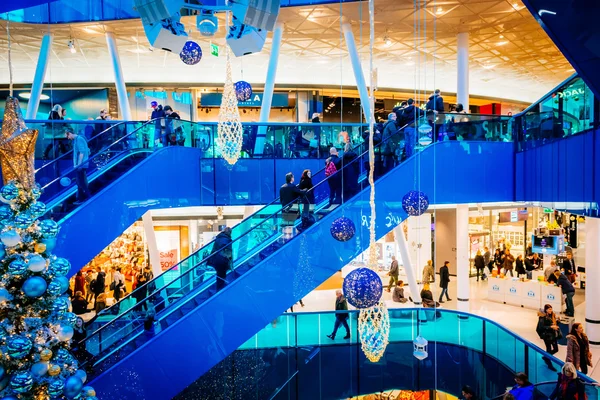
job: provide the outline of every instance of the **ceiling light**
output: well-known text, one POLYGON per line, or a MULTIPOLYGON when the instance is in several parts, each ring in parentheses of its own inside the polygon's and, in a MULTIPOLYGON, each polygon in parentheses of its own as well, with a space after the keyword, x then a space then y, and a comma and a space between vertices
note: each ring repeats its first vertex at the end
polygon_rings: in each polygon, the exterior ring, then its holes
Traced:
MULTIPOLYGON (((23 99, 30 99, 31 95, 31 93, 29 92, 24 92, 19 94, 19 96, 23 99)), ((40 96, 40 100, 47 100, 51 98, 49 96, 45 94, 41 94, 40 96)))
POLYGON ((68 42, 68 46, 70 50, 70 52, 74 54, 74 53, 78 52, 77 51, 75 47, 74 41, 73 40, 69 40, 68 42))
POLYGON ((502 39, 505 37, 502 35, 500 35, 499 38, 502 39))
POLYGON ((436 13, 438 15, 442 14, 444 12, 442 7, 438 7, 436 13))
POLYGON ((491 65, 487 64, 482 67, 485 69, 492 69, 496 66, 495 65, 491 65))
POLYGON ((392 40, 387 36, 385 36, 383 40, 384 40, 385 47, 391 47, 393 44, 392 40))
POLYGON ((517 3, 513 3, 512 6, 515 10, 519 10, 519 5, 517 3))
POLYGON ((136 42, 137 44, 138 40, 135 36, 131 36, 131 39, 135 42, 136 42))
POLYGON ((506 41, 501 41, 503 42, 498 42, 497 44, 498 46, 502 46, 508 44, 508 42, 506 41))

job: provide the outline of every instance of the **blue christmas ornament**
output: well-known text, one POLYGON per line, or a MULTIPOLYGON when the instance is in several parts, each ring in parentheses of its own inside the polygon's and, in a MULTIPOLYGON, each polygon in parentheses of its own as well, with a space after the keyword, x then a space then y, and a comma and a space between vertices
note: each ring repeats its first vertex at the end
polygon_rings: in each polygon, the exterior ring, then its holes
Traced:
POLYGON ((17 397, 10 395, 6 397, 4 397, 0 400, 20 400, 17 397))
POLYGON ((87 380, 87 374, 85 371, 85 370, 80 369, 75 372, 74 376, 76 376, 81 379, 84 384, 87 380))
POLYGON ((343 291, 344 295, 350 304, 359 309, 372 307, 378 303, 383 293, 383 285, 380 277, 372 270, 368 268, 358 268, 347 275, 343 282, 343 291))
POLYGON ((44 376, 48 372, 49 364, 47 361, 41 361, 32 365, 31 369, 31 373, 33 377, 38 378, 40 378, 44 376))
POLYGON ((5 231, 0 234, 0 239, 5 246, 8 247, 13 247, 19 244, 21 240, 21 238, 17 231, 13 230, 7 230, 9 231, 5 231))
POLYGON ((48 394, 52 397, 56 397, 60 396, 63 392, 64 387, 65 383, 63 379, 59 378, 55 378, 50 381, 50 382, 48 386, 48 394))
POLYGON ((7 205, 3 205, 1 206, 0 207, 0 223, 5 224, 13 217, 13 213, 12 209, 8 206, 7 205))
POLYGON ((354 237, 356 230, 355 226, 352 220, 348 218, 344 217, 340 217, 333 221, 331 225, 330 231, 332 236, 337 240, 343 242, 348 241, 354 237))
POLYGON ((62 288, 63 288, 63 284, 55 279, 49 283, 46 292, 51 296, 57 296, 63 293, 62 288))
POLYGON ((23 275, 27 272, 28 268, 28 266, 23 260, 17 259, 16 259, 9 264, 8 268, 8 272, 10 275, 14 275, 18 276, 23 275))
POLYGON ((52 252, 56 245, 56 238, 45 238, 41 240, 41 244, 42 243, 46 245, 46 251, 44 252, 48 253, 52 252))
POLYGON ((31 193, 34 198, 34 199, 38 200, 41 195, 41 190, 37 185, 32 188, 31 193))
POLYGON ((48 274, 56 276, 64 276, 70 271, 71 265, 69 261, 63 258, 58 257, 51 261, 48 270, 48 274))
POLYGON ((83 387, 83 382, 79 378, 74 376, 70 376, 65 382, 63 391, 65 396, 69 399, 76 397, 81 391, 83 387))
POLYGON ((239 81, 234 84, 236 95, 237 98, 239 102, 242 102, 250 100, 253 92, 251 85, 248 82, 244 81, 239 81))
POLYGON ((5 370, 3 366, 0 366, 0 380, 2 380, 5 376, 5 370))
POLYGON ((63 348, 59 348, 56 353, 56 354, 53 358, 53 362, 57 364, 63 364, 67 363, 70 357, 70 353, 65 349, 63 348))
POLYGON ((69 302, 67 298, 63 297, 59 297, 54 300, 54 301, 52 305, 51 311, 55 313, 61 313, 67 311, 69 306, 69 302))
POLYGON ((6 254, 6 252, 4 247, 1 243, 0 245, 0 259, 4 258, 4 257, 6 254))
POLYGON ((184 46, 180 54, 180 58, 185 64, 190 65, 194 65, 200 62, 202 58, 202 51, 199 45, 192 41, 187 41, 184 46))
POLYGON ((35 220, 35 218, 29 214, 27 213, 21 213, 16 216, 14 220, 14 224, 17 228, 21 229, 25 229, 32 225, 35 220))
POLYGON ((33 386, 33 378, 30 372, 19 372, 13 375, 10 382, 10 388, 15 392, 21 394, 29 392, 33 386))
POLYGON ((28 210, 29 213, 36 218, 38 218, 42 216, 46 211, 46 207, 45 203, 38 201, 37 201, 31 205, 28 210))
POLYGON ((17 335, 9 337, 7 345, 7 354, 11 357, 16 359, 20 359, 28 355, 32 347, 32 342, 26 337, 17 335))
POLYGON ((71 312, 65 312, 61 317, 61 321, 68 325, 73 326, 76 324, 78 317, 77 315, 71 312))
POLYGON ((62 276, 58 276, 60 277, 57 277, 53 280, 56 282, 60 285, 60 294, 62 294, 66 292, 69 288, 69 281, 66 277, 62 276))
MULTIPOLYGON (((12 300, 14 298, 13 297, 8 291, 6 288, 0 288, 0 302, 12 300)), ((0 329, 0 339, 4 337, 3 334, 5 333, 3 329, 0 329)))
POLYGON ((72 326, 65 324, 60 324, 58 329, 57 336, 60 341, 64 342, 68 341, 72 338, 74 334, 74 330, 72 326))
POLYGON ((46 290, 47 286, 45 279, 39 276, 32 276, 25 281, 22 286, 23 293, 29 297, 38 297, 44 294, 46 290))
POLYGON ((11 201, 17 198, 19 194, 19 190, 14 183, 9 183, 0 189, 0 195, 3 199, 7 201, 11 201))
POLYGON ((402 206, 405 212, 410 216, 419 216, 425 213, 429 206, 429 201, 427 195, 423 192, 411 190, 403 197, 402 202, 402 206))
POLYGON ((59 226, 56 222, 52 220, 47 219, 40 222, 39 225, 40 232, 44 238, 53 238, 57 236, 59 230, 59 226))

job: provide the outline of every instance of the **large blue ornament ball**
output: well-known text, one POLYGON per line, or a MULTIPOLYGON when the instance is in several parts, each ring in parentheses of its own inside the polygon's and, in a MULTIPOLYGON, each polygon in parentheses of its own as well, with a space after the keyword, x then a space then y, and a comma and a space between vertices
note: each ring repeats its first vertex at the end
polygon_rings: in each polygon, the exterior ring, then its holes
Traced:
POLYGON ((87 380, 87 374, 85 371, 85 370, 80 369, 76 371, 74 375, 75 376, 81 379, 81 380, 84 384, 87 380))
POLYGON ((8 247, 13 247, 19 244, 21 240, 21 238, 17 231, 13 230, 7 230, 9 231, 5 231, 0 234, 0 239, 5 246, 8 247))
POLYGON ((10 395, 6 397, 4 397, 0 400, 20 400, 17 397, 10 395))
POLYGON ((419 216, 425 213, 429 206, 429 201, 427 195, 423 192, 411 190, 403 197, 402 202, 402 206, 405 212, 410 216, 419 216))
POLYGON ((44 376, 48 372, 49 364, 47 361, 41 361, 32 365, 31 369, 31 373, 34 377, 39 378, 44 376))
POLYGON ((12 336, 8 338, 7 349, 7 354, 11 357, 16 359, 20 359, 28 355, 32 348, 32 344, 31 340, 26 337, 22 336, 12 336))
POLYGON ((60 276, 64 276, 70 271, 71 265, 69 261, 63 258, 58 257, 52 260, 48 268, 48 273, 51 275, 60 276))
POLYGON ((10 263, 7 270, 10 275, 18 276, 23 275, 27 272, 28 268, 28 266, 23 260, 17 259, 10 263))
MULTIPOLYGON (((62 283, 56 279, 53 279, 48 285, 47 289, 47 293, 51 296, 57 296, 63 293, 62 289, 63 287, 62 283)), ((63 277, 58 277, 61 278, 65 278, 63 277)))
POLYGON ((7 205, 4 205, 0 206, 0 223, 5 224, 9 221, 10 221, 13 216, 13 212, 11 208, 7 205))
POLYGON ((17 198, 19 194, 19 190, 14 183, 9 183, 0 189, 0 195, 3 199, 7 201, 11 201, 17 198))
POLYGON ((62 177, 59 182, 62 187, 67 187, 71 185, 72 181, 69 177, 62 177))
POLYGON ((74 334, 74 330, 72 326, 65 324, 60 324, 58 328, 57 336, 60 341, 64 342, 68 341, 72 338, 74 334))
POLYGON ((244 81, 239 81, 234 84, 237 100, 240 102, 242 102, 250 100, 253 93, 252 87, 251 86, 248 82, 244 81))
POLYGON ((33 272, 42 272, 46 267, 46 259, 41 256, 37 254, 33 254, 35 255, 31 255, 28 259, 28 269, 33 272))
POLYGON ((76 397, 81 391, 83 387, 83 382, 78 377, 74 376, 70 376, 65 382, 63 391, 65 396, 69 399, 76 397))
POLYGON ((184 46, 180 54, 180 58, 185 64, 190 65, 194 65, 200 62, 202 58, 202 51, 199 45, 195 42, 191 41, 187 41, 184 46))
POLYGON ((46 211, 46 207, 45 203, 38 201, 34 202, 29 208, 28 213, 37 218, 41 217, 46 211))
POLYGON ((55 221, 48 219, 41 221, 39 224, 40 233, 42 234, 43 238, 53 238, 57 236, 59 230, 59 226, 58 225, 55 221))
POLYGON ((67 363, 71 355, 70 354, 67 350, 63 348, 59 348, 53 358, 53 362, 57 364, 63 364, 67 363))
POLYGON ((38 297, 44 294, 46 290, 47 286, 46 280, 41 277, 37 276, 32 276, 26 280, 23 284, 22 289, 25 294, 29 297, 38 297))
POLYGON ((60 320, 66 324, 70 326, 75 326, 76 322, 77 322, 78 316, 75 314, 71 312, 66 312, 61 316, 60 320))
POLYGON ((60 286, 60 294, 62 294, 66 292, 69 288, 69 281, 66 277, 62 276, 61 276, 54 278, 54 282, 57 282, 60 286))
POLYGON ((331 225, 330 231, 333 238, 339 241, 344 242, 351 240, 354 236, 356 231, 355 225, 351 219, 344 217, 340 217, 333 221, 331 225))
POLYGON ((343 291, 344 295, 350 304, 359 309, 372 307, 378 303, 383 293, 383 285, 380 277, 372 270, 368 268, 359 268, 350 272, 343 281, 343 291))
POLYGON ((26 371, 24 372, 19 372, 13 375, 10 382, 10 388, 15 392, 21 394, 29 392, 33 386, 33 379, 32 374, 26 371))
POLYGON ((48 253, 52 252, 54 249, 56 245, 56 238, 45 238, 41 240, 41 244, 42 243, 46 245, 46 249, 45 252, 48 253))
POLYGON ((63 392, 63 391, 65 384, 64 380, 60 378, 53 378, 48 385, 48 394, 52 397, 56 397, 60 396, 63 392))
POLYGON ((27 213, 21 213, 16 216, 14 220, 14 224, 17 228, 21 229, 25 229, 32 225, 34 223, 35 219, 33 216, 27 213))
POLYGON ((63 297, 59 297, 54 300, 54 301, 51 308, 51 311, 55 313, 62 313, 68 310, 69 306, 69 301, 67 298, 63 297))

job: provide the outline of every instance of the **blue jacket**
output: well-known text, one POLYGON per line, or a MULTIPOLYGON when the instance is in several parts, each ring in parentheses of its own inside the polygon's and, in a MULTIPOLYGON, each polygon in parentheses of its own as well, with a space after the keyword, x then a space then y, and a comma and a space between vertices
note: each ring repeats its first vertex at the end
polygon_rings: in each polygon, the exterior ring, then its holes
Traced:
POLYGON ((440 112, 444 112, 444 106, 443 97, 439 95, 431 95, 428 100, 429 100, 426 106, 427 111, 428 110, 434 110, 440 112))
MULTIPOLYGON (((152 112, 151 114, 151 118, 152 120, 160 118, 164 118, 166 115, 163 109, 162 105, 159 104, 152 112)), ((157 120, 156 122, 155 120, 155 127, 159 129, 163 128, 162 127, 161 120, 157 120)))
POLYGON ((530 384, 529 385, 521 387, 522 386, 516 385, 511 389, 509 393, 511 393, 515 398, 515 400, 532 400, 534 396, 534 385, 530 384))
POLYGON ((564 274, 561 274, 558 279, 557 285, 562 288, 562 293, 565 294, 569 293, 573 293, 575 292, 575 288, 564 274))

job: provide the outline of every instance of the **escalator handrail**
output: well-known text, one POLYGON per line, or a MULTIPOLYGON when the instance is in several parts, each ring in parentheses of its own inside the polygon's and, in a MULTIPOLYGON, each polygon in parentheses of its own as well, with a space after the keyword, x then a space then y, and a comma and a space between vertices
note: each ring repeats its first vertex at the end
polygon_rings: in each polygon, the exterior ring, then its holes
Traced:
MULTIPOLYGON (((180 280, 197 269, 201 265, 207 262, 209 258, 219 253, 227 247, 231 246, 237 241, 245 237, 266 222, 270 220, 281 212, 284 207, 281 208, 267 217, 225 246, 216 251, 212 250, 211 253, 204 258, 174 280, 166 284, 160 288, 156 288, 152 293, 148 294, 144 299, 139 301, 136 305, 147 301, 171 285, 175 280, 180 280)), ((328 179, 337 174, 342 172, 345 168, 350 166, 356 162, 360 162, 365 156, 369 154, 369 148, 346 165, 329 177, 314 185, 307 193, 314 191, 318 187, 325 184, 328 179)), ((82 344, 89 340, 93 337, 100 334, 101 331, 105 329, 131 312, 135 306, 121 313, 112 320, 100 327, 81 342, 82 344)), ((201 248, 194 253, 162 273, 157 277, 136 289, 136 291, 145 287, 157 279, 186 261, 199 252, 201 248)), ((407 124, 388 137, 375 146, 379 147, 402 134, 407 124)), ((262 210, 280 200, 278 198, 268 205, 260 209, 262 210)), ((364 141, 353 148, 353 150, 364 144, 364 141)), ((209 245, 214 242, 214 240, 205 245, 202 249, 209 245)), ((118 302, 111 307, 119 306, 118 302)), ((127 295, 132 296, 135 291, 127 295)), ((261 212, 259 210, 253 215, 261 212)), ((318 172, 325 171, 323 169, 318 172)), ((104 314, 108 313, 107 310, 104 314)))
POLYGON ((546 94, 526 108, 526 109, 517 114, 513 115, 513 118, 520 117, 526 114, 554 93, 558 91, 562 87, 579 76, 577 72, 573 74, 566 79, 560 83, 546 94))

